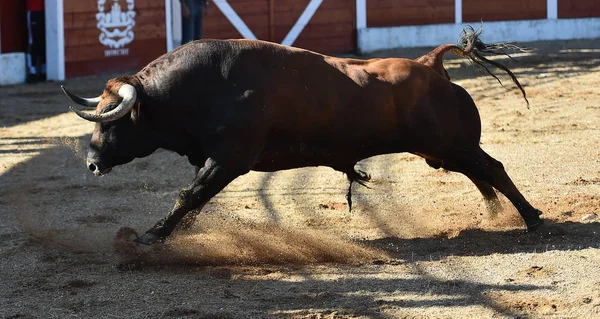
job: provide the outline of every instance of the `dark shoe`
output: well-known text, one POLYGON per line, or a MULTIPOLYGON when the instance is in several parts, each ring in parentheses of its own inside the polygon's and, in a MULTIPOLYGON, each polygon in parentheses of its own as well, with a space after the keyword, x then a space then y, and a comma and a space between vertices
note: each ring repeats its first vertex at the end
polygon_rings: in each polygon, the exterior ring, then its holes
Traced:
POLYGON ((34 74, 28 74, 26 78, 26 83, 32 84, 40 81, 38 75, 34 74))

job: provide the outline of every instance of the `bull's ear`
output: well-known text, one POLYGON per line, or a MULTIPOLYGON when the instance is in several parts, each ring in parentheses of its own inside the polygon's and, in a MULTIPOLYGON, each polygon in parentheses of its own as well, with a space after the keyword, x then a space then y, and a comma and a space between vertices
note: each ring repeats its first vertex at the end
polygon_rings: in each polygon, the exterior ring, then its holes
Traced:
POLYGON ((138 101, 137 101, 131 111, 131 120, 135 123, 133 124, 138 124, 140 120, 140 109, 141 103, 138 101))

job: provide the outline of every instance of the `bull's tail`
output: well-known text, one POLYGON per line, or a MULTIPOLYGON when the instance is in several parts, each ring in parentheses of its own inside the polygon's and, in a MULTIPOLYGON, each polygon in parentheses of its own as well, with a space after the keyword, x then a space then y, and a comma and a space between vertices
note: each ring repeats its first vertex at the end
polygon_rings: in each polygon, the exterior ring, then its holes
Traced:
POLYGON ((510 43, 499 43, 487 44, 482 42, 479 37, 482 32, 482 28, 476 29, 469 25, 464 28, 459 39, 457 48, 450 50, 458 55, 467 58, 476 65, 484 69, 487 73, 493 77, 502 85, 503 85, 499 78, 488 69, 487 65, 491 65, 505 71, 520 90, 529 108, 529 102, 527 98, 526 93, 523 87, 517 79, 513 72, 501 63, 487 59, 485 55, 505 55, 514 60, 505 50, 510 50, 520 52, 531 52, 534 50, 522 48, 510 43))

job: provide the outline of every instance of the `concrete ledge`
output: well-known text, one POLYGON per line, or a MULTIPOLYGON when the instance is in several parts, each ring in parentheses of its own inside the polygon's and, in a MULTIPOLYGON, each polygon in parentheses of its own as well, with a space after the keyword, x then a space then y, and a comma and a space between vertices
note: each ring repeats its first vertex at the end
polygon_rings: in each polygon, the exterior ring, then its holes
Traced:
MULTIPOLYGON (((581 19, 552 19, 484 22, 484 30, 482 36, 482 40, 489 43, 496 42, 525 42, 547 40, 586 39, 600 38, 600 18, 583 18, 581 19)), ((358 52, 365 53, 380 50, 398 48, 435 46, 447 43, 455 43, 459 36, 465 23, 458 24, 446 24, 414 26, 365 28, 358 30, 358 52)), ((480 23, 470 23, 473 27, 478 28, 480 23)))
POLYGON ((26 64, 25 53, 6 53, 4 54, 0 54, 0 85, 9 85, 13 84, 24 83, 26 79, 26 64))

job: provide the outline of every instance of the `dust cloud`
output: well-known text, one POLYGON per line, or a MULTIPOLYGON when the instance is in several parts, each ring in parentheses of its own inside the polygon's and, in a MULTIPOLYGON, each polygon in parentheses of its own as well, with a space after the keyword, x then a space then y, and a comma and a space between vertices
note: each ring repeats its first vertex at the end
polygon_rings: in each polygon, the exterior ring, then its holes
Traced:
POLYGON ((113 246, 119 265, 128 267, 147 266, 188 265, 219 266, 230 265, 302 265, 324 263, 355 264, 390 259, 386 254, 374 248, 367 247, 318 230, 310 229, 292 229, 272 224, 267 224, 246 229, 235 229, 224 227, 215 227, 204 233, 188 232, 181 231, 175 234, 163 244, 151 246, 145 246, 134 243, 133 239, 138 235, 133 229, 126 227, 120 229, 114 239, 113 246))
POLYGON ((58 137, 47 138, 44 142, 48 144, 60 147, 63 147, 70 150, 77 158, 84 159, 86 158, 86 151, 81 143, 80 138, 76 137, 71 137, 64 136, 58 137))

